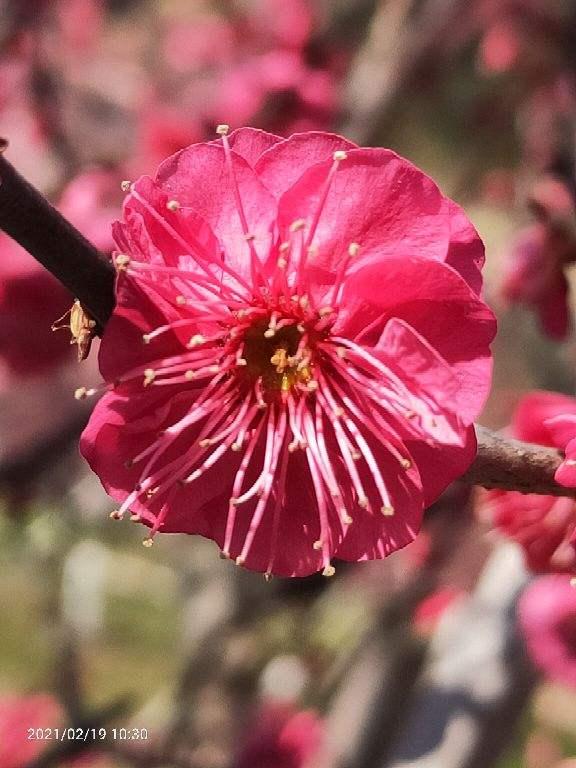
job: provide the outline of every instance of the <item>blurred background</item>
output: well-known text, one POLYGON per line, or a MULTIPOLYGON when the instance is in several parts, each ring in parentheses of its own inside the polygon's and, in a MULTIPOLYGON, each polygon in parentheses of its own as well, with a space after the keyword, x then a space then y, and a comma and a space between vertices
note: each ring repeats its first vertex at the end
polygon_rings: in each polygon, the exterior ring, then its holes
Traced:
MULTIPOLYGON (((562 598, 552 619, 529 610, 534 580, 520 542, 496 523, 495 497, 455 485, 428 512, 417 542, 383 562, 340 566, 333 577, 266 581, 220 560, 213 543, 186 536, 160 536, 152 550, 142 549, 140 527, 108 519, 112 504, 77 453, 77 440, 94 401, 74 399, 76 388, 97 386, 96 341, 89 359, 79 365, 67 332, 49 330, 73 300, 29 255, 0 234, 0 768, 56 766, 223 768, 489 768, 570 768, 576 761, 576 654, 576 591, 562 598), (46 728, 94 728, 86 742, 46 738, 46 728), (550 642, 541 653, 531 633, 550 642)), ((9 139, 6 157, 103 251, 113 250, 109 223, 120 214, 122 180, 153 172, 160 161, 185 145, 214 137, 216 124, 251 125, 284 135, 313 129, 338 131, 361 144, 391 147, 421 167, 464 207, 487 244, 485 298, 498 313, 494 389, 480 423, 495 429, 505 428, 522 396, 534 388, 574 394, 576 351, 572 329, 572 265, 576 260, 576 0, 27 0, 0 0, 0 135, 9 139)))

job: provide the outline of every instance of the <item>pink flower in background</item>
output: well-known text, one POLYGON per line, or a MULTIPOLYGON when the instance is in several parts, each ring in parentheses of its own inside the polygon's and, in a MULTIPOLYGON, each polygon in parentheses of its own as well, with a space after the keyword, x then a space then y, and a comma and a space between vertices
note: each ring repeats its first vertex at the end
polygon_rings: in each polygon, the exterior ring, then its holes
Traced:
POLYGON ((114 249, 114 242, 111 231, 111 223, 117 216, 121 208, 120 176, 118 172, 99 168, 94 168, 83 172, 70 181, 62 193, 58 205, 60 212, 91 242, 102 251, 109 253, 114 249))
MULTIPOLYGON (((576 528, 576 514, 574 500, 570 498, 496 490, 486 493, 480 511, 497 529, 523 547, 528 567, 538 573, 548 572, 571 573, 576 572, 576 551, 574 547, 574 535, 576 528)), ((552 392, 532 392, 522 398, 517 407, 509 431, 512 437, 546 446, 564 449, 567 442, 565 430, 566 420, 576 419, 576 399, 552 392)))
POLYGON ((70 294, 51 275, 17 244, 4 234, 0 234, 0 363, 9 373, 23 376, 39 374, 49 370, 70 358, 70 346, 65 334, 52 333, 51 324, 64 314, 71 304, 70 294))
POLYGON ((514 304, 523 304, 531 308, 537 315, 543 331, 552 339, 561 340, 566 337, 571 327, 570 311, 568 304, 569 287, 565 274, 565 268, 576 260, 576 238, 572 231, 572 220, 574 216, 574 205, 571 194, 563 183, 551 177, 540 182, 533 191, 530 202, 539 220, 520 234, 512 252, 508 270, 501 289, 504 300, 514 304))
POLYGON ((269 704, 261 709, 248 731, 250 735, 233 762, 233 768, 304 768, 318 752, 322 744, 324 728, 322 722, 313 711, 297 711, 290 705, 269 704))
POLYGON ((438 624, 448 609, 460 600, 466 596, 466 592, 458 588, 447 585, 439 588, 420 602, 415 611, 413 618, 413 627, 420 635, 427 636, 431 636, 438 624))
POLYGON ((466 216, 422 172, 389 150, 360 148, 340 137, 323 133, 297 134, 286 140, 260 131, 243 129, 215 142, 194 145, 163 162, 154 180, 144 176, 133 185, 124 206, 124 221, 116 225, 118 280, 116 309, 103 338, 99 363, 109 391, 96 407, 82 440, 81 450, 111 496, 120 502, 119 517, 129 510, 152 531, 197 533, 216 540, 225 555, 254 570, 288 576, 333 571, 330 559, 360 560, 381 558, 412 541, 418 532, 423 509, 471 464, 476 448, 472 423, 487 395, 491 371, 489 344, 496 330, 493 315, 479 297, 484 247, 466 216))
POLYGON ((538 579, 528 586, 521 597, 518 607, 518 617, 530 657, 534 663, 548 678, 576 688, 576 592, 567 579, 559 576, 546 576, 538 579))
POLYGON ((31 761, 38 757, 46 748, 46 742, 42 740, 32 740, 28 738, 28 728, 40 729, 57 727, 63 725, 64 715, 62 709, 55 699, 45 693, 27 696, 7 695, 0 696, 0 768, 23 768, 31 761))

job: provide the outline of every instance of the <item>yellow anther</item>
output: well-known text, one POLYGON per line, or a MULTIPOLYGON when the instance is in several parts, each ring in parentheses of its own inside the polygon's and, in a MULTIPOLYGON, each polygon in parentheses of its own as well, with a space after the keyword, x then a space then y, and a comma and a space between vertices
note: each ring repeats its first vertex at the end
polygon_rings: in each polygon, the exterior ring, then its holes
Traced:
POLYGON ((304 219, 298 219, 291 223, 289 228, 290 232, 294 233, 298 231, 303 229, 305 227, 306 223, 304 219))
POLYGON ((360 247, 361 246, 357 243, 353 242, 348 247, 348 253, 351 257, 355 257, 359 253, 360 247))
POLYGON ((187 302, 186 297, 183 295, 178 295, 176 298, 176 304, 180 306, 184 306, 187 302))
POLYGON ((263 334, 265 338, 272 338, 274 337, 276 332, 274 327, 269 327, 263 334))
POLYGON ((132 514, 129 519, 132 522, 140 522, 141 520, 141 519, 140 515, 136 514, 132 514))
POLYGON ((348 525, 350 525, 353 521, 352 517, 346 513, 344 513, 342 517, 342 520, 343 524, 348 525))
POLYGON ((227 560, 231 559, 230 558, 230 553, 226 551, 222 550, 219 554, 220 559, 227 560))
POLYGON ((142 545, 147 548, 149 548, 153 546, 153 539, 149 537, 143 540, 142 545))
POLYGON ((385 516, 390 517, 394 515, 394 508, 390 506, 382 506, 381 509, 381 513, 385 516))
POLYGON ((151 340, 151 338, 149 334, 143 334, 142 336, 142 340, 144 344, 149 344, 151 340))
POLYGON ((121 520, 123 516, 123 514, 118 510, 114 510, 109 514, 110 519, 117 520, 121 520))
POLYGON ((313 549, 317 551, 321 550, 322 548, 322 541, 320 540, 318 540, 313 543, 313 549))
POLYGON ((279 248, 279 252, 282 253, 283 253, 289 250, 290 246, 290 243, 288 242, 284 242, 280 244, 279 248))
POLYGON ((174 200, 170 200, 166 203, 166 207, 169 211, 174 212, 178 211, 180 208, 180 203, 176 200, 172 199, 174 200))
POLYGON ((363 496, 359 497, 357 502, 360 507, 365 509, 368 508, 368 503, 369 505, 368 498, 363 496))
POLYGON ((187 370, 184 375, 186 379, 190 381, 194 379, 195 377, 195 372, 192 370, 187 370))
POLYGON ((269 583, 272 579, 272 574, 268 571, 264 573, 264 578, 267 583, 269 583))
POLYGON ((275 366, 277 373, 283 373, 289 367, 289 363, 286 349, 281 347, 276 350, 274 354, 270 359, 271 364, 275 366))
POLYGON ((235 560, 236 565, 240 566, 244 565, 246 559, 241 556, 238 556, 235 560))
POLYGON ((347 159, 347 152, 346 152, 342 150, 338 150, 333 153, 333 159, 336 161, 341 161, 347 159))
POLYGON ((88 391, 86 387, 80 387, 75 390, 74 395, 75 399, 77 400, 81 400, 86 399, 88 391))
POLYGON ((330 565, 328 565, 323 569, 322 574, 323 576, 328 577, 333 577, 335 574, 335 570, 334 566, 330 565))
POLYGON ((192 336, 188 343, 188 347, 193 347, 198 346, 204 343, 205 339, 204 338, 201 334, 197 334, 192 336))
POLYGON ((343 347, 338 347, 336 350, 337 355, 342 359, 344 359, 346 357, 347 353, 346 349, 343 347))
POLYGON ((226 136, 229 132, 230 129, 229 125, 225 124, 219 124, 216 129, 216 133, 221 136, 226 136))
POLYGON ((144 386, 147 386, 151 384, 154 380, 156 376, 156 374, 154 370, 150 368, 144 371, 144 386))
POLYGON ((120 270, 125 270, 130 262, 130 256, 123 254, 118 254, 115 258, 115 263, 116 267, 120 270))
POLYGON ((121 190, 124 192, 129 192, 131 188, 131 184, 132 184, 130 180, 122 180, 120 186, 121 190))
POLYGON ((406 469, 410 469, 412 466, 412 464, 410 460, 406 458, 402 458, 400 462, 403 468, 406 469))

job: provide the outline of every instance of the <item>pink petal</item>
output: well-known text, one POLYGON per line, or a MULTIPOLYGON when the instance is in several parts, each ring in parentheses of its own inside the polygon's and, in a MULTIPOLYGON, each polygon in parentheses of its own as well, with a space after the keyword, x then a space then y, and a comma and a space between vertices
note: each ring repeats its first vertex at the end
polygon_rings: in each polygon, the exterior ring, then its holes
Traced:
MULTIPOLYGON (((312 244, 319 249, 313 263, 321 269, 336 270, 352 242, 360 244, 362 258, 407 255, 445 262, 449 252, 454 212, 431 179, 410 163, 388 149, 349 149, 347 159, 341 162, 325 201, 312 244)), ((319 208, 332 162, 332 157, 309 167, 280 200, 278 217, 281 230, 287 230, 292 222, 298 219, 306 219, 309 225, 319 208)), ((474 269, 476 255, 471 251, 469 258, 470 267, 467 272, 474 269)), ((460 238, 462 228, 460 223, 455 231, 460 238)), ((457 267, 463 268, 462 258, 457 258, 457 267)), ((283 145, 279 145, 272 152, 278 151, 283 145)))
POLYGON ((235 195, 231 169, 235 177, 248 227, 248 233, 254 237, 254 245, 262 260, 269 247, 275 216, 275 202, 246 160, 231 150, 231 168, 227 165, 224 149, 216 144, 197 144, 185 149, 163 162, 158 170, 156 181, 167 194, 177 200, 182 207, 191 209, 208 224, 224 248, 228 257, 235 255, 238 263, 248 262, 250 252, 242 225, 235 195))
POLYGON ((262 183, 278 198, 295 184, 306 170, 315 163, 332 162, 334 152, 340 150, 348 151, 357 148, 355 144, 340 136, 330 133, 310 131, 306 133, 295 134, 277 144, 262 155, 256 165, 256 171, 262 183))
POLYGON ((524 396, 517 405, 511 424, 511 429, 514 436, 525 441, 553 447, 564 448, 566 442, 557 442, 554 429, 549 427, 548 422, 555 416, 576 415, 576 399, 559 393, 542 391, 533 391, 524 396))
POLYGON ((341 335, 360 339, 367 347, 375 344, 387 321, 392 317, 400 318, 415 329, 452 368, 459 382, 459 387, 454 396, 454 407, 465 423, 470 423, 478 414, 488 393, 491 365, 489 346, 495 333, 496 323, 492 312, 452 268, 440 263, 412 256, 388 258, 378 263, 366 263, 347 280, 341 302, 342 307, 337 329, 341 335), (375 323, 368 335, 362 332, 375 323))
MULTIPOLYGON (((347 528, 343 543, 336 549, 336 557, 343 560, 358 561, 383 558, 392 552, 405 546, 415 539, 420 529, 423 509, 422 487, 419 473, 414 464, 409 471, 399 471, 397 460, 385 449, 370 439, 370 446, 375 456, 380 469, 395 512, 391 517, 383 515, 379 507, 374 504, 367 510, 358 506, 350 507, 350 514, 353 521, 347 528)), ((364 472, 362 478, 365 488, 369 487, 369 479, 364 472)), ((402 452, 406 454, 405 447, 402 452)))
MULTIPOLYGON (((555 446, 566 450, 567 457, 568 455, 568 446, 572 440, 576 437, 576 409, 574 414, 567 414, 563 413, 545 420, 544 425, 549 432, 555 446)), ((573 403, 575 410, 576 408, 576 402, 573 403)))
MULTIPOLYGON (((258 161, 263 153, 285 140, 281 137, 265 131, 249 127, 243 127, 234 131, 229 134, 229 143, 234 152, 239 155, 254 169, 258 161)), ((211 143, 222 146, 222 140, 219 139, 211 143)))

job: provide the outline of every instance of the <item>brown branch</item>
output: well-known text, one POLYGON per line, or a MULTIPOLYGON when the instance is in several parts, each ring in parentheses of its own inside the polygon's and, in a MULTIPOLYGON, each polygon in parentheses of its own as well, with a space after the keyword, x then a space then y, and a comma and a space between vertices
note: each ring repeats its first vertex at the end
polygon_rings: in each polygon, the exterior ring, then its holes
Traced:
POLYGON ((522 492, 558 496, 576 496, 576 490, 559 485, 554 479, 554 474, 562 460, 563 456, 558 450, 511 439, 496 433, 484 427, 477 425, 478 452, 475 461, 461 479, 465 482, 491 488, 514 490, 522 492))
MULTIPOLYGON (((114 268, 109 259, 91 244, 44 199, 1 155, 2 145, 0 139, 0 227, 18 242, 64 284, 98 322, 102 331, 114 308, 114 268)), ((471 484, 531 493, 561 496, 576 496, 575 490, 562 487, 555 482, 554 474, 563 457, 557 450, 519 442, 504 437, 477 425, 478 456, 462 480, 471 484)))

